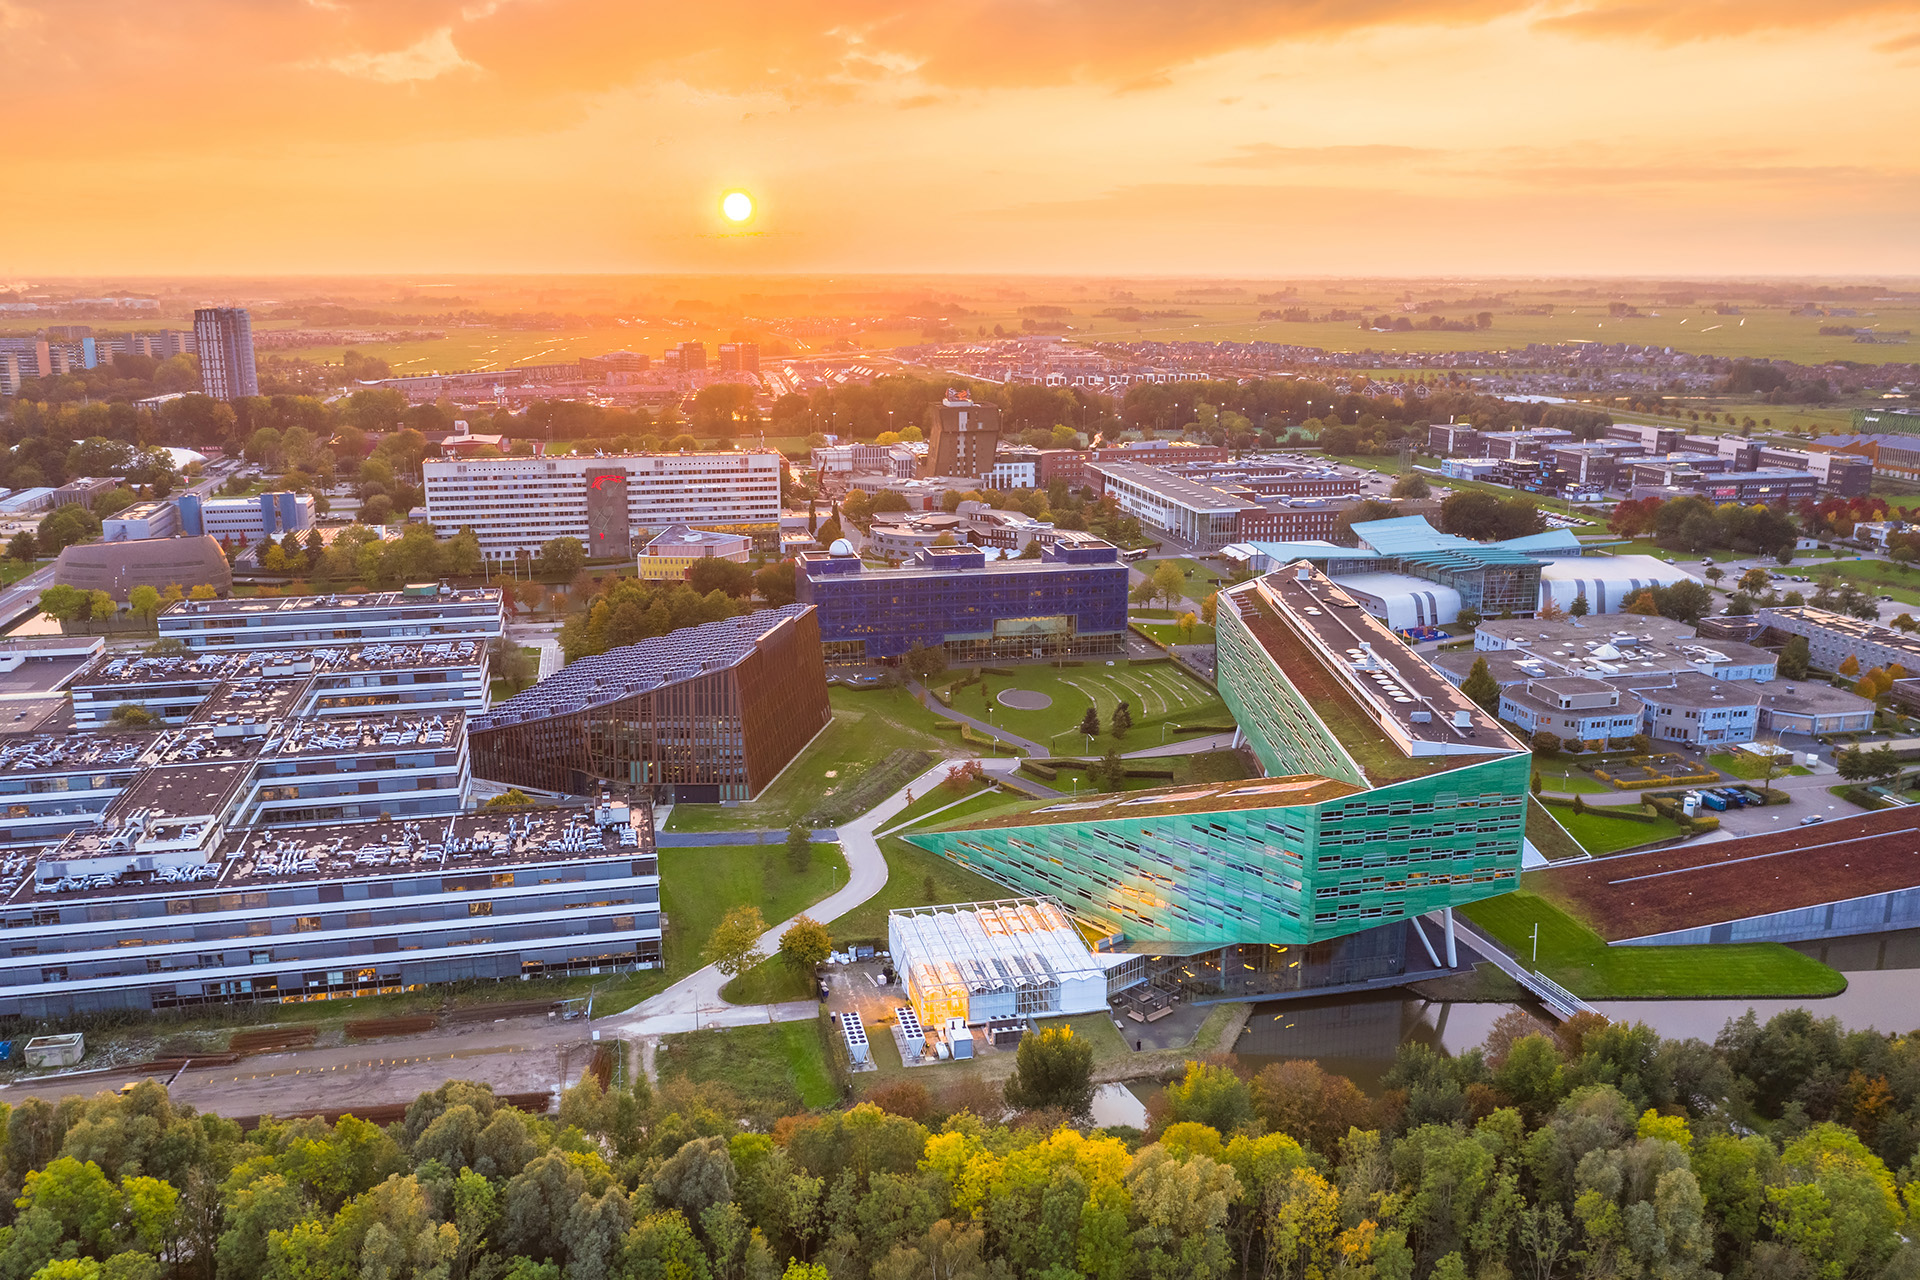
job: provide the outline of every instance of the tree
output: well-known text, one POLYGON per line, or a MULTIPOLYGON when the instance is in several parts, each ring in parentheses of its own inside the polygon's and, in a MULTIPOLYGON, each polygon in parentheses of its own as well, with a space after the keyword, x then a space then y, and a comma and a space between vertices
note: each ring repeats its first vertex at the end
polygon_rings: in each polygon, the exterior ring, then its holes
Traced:
POLYGON ((1842 661, 1836 669, 1839 675, 1851 678, 1858 675, 1861 669, 1857 655, 1849 653, 1842 661))
POLYGON ((1205 624, 1211 626, 1216 624, 1217 613, 1218 591, 1208 594, 1202 602, 1201 613, 1201 621, 1205 624))
POLYGON ((1110 719, 1110 729, 1112 734, 1116 739, 1123 738, 1132 727, 1133 723, 1129 704, 1122 699, 1117 705, 1110 719))
POLYGON ((1175 1123, 1194 1123, 1208 1126, 1222 1134, 1228 1134, 1247 1125, 1255 1119, 1252 1094, 1246 1082, 1228 1067, 1189 1061, 1183 1078, 1166 1086, 1165 1094, 1169 1108, 1169 1119, 1175 1123))
POLYGON ((757 966, 765 958, 759 949, 759 939, 766 931, 766 925, 757 906, 745 905, 733 909, 726 914, 710 935, 702 958, 730 979, 757 966))
POLYGON ((101 521, 77 503, 69 503, 56 508, 41 520, 35 541, 42 554, 56 554, 68 546, 83 543, 99 536, 102 530, 101 521))
POLYGON ((1081 734, 1089 736, 1097 736, 1101 732, 1100 721, 1096 708, 1089 706, 1082 718, 1078 730, 1081 734))
POLYGON ((779 607, 793 603, 796 597, 796 566, 792 560, 782 560, 763 567, 753 574, 753 586, 755 593, 765 599, 770 607, 779 607))
POLYGON ((1186 590, 1185 574, 1177 563, 1167 560, 1158 563, 1150 577, 1155 594, 1170 606, 1184 598, 1186 590))
POLYGON ((1783 678, 1797 680, 1806 678, 1810 667, 1810 653, 1808 639, 1803 636, 1795 635, 1789 637, 1781 651, 1778 663, 1777 674, 1783 678))
POLYGON ((211 584, 198 584, 191 588, 187 598, 194 600, 210 600, 216 598, 218 593, 211 584))
POLYGON ((1550 594, 1541 604, 1535 616, 1541 621, 1554 622, 1564 621, 1568 615, 1565 611, 1550 594))
POLYGON ((745 598, 753 593, 753 572, 744 564, 715 557, 707 557, 696 561, 689 567, 685 580, 692 589, 703 596, 717 589, 734 598, 745 598))
POLYGON ((1771 586, 1771 578, 1766 570, 1756 567, 1745 570, 1738 580, 1737 585, 1740 590, 1751 595, 1759 595, 1767 593, 1771 586))
POLYGON ((1188 611, 1181 614, 1176 621, 1176 625, 1183 639, 1190 643, 1199 620, 1194 612, 1188 611))
POLYGON ((1462 607, 1456 615, 1456 622, 1459 626, 1470 630, 1477 627, 1483 620, 1481 613, 1470 607, 1462 607))
POLYGON ((586 563, 586 553, 583 545, 576 537, 562 536, 544 542, 539 552, 538 571, 544 575, 569 580, 579 573, 586 563))
POLYGON ((39 608, 48 616, 60 622, 66 623, 78 620, 88 603, 86 593, 67 584, 57 584, 41 591, 39 599, 39 608))
POLYGON ((785 843, 787 863, 790 869, 797 874, 803 873, 810 869, 813 855, 812 846, 812 833, 804 823, 796 823, 787 830, 785 843))
POLYGON ((1391 491, 1392 497, 1418 500, 1427 498, 1432 494, 1431 486, 1424 476, 1416 472, 1410 471, 1402 474, 1395 482, 1391 491))
POLYGON ((512 809, 532 806, 536 803, 531 797, 517 788, 510 788, 504 792, 486 800, 481 807, 488 810, 512 809))
POLYGON ((816 535, 816 542, 822 550, 831 550, 834 543, 844 538, 844 531, 840 520, 837 515, 831 515, 821 523, 816 535))
POLYGON ((1463 693, 1470 699, 1489 712, 1497 711, 1501 692, 1499 684, 1491 674, 1487 659, 1483 656, 1478 656, 1461 688, 1463 693))
POLYGON ((24 530, 12 536, 7 546, 6 557, 22 562, 30 562, 36 558, 38 553, 33 532, 24 530))
POLYGON ((945 674, 948 668, 947 654, 943 645, 926 646, 915 644, 906 655, 905 665, 909 673, 923 684, 929 684, 945 674))
POLYGON ((1645 588, 1634 594, 1629 601, 1625 612, 1640 616, 1661 616, 1653 588, 1645 588))
POLYGON ((1546 730, 1538 730, 1532 736, 1532 749, 1535 754, 1551 758, 1559 754, 1563 745, 1560 737, 1546 730))
POLYGON ((817 966, 825 962, 832 951, 832 939, 826 926, 804 915, 796 919, 780 937, 778 951, 780 958, 791 967, 801 972, 811 974, 817 966))
POLYGON ((86 613, 89 620, 105 622, 110 621, 117 615, 118 607, 111 594, 102 590, 95 590, 86 593, 86 613))
POLYGON ((1583 591, 1575 596, 1568 609, 1568 613, 1575 618, 1587 617, 1590 612, 1590 605, 1583 591))
POLYGON ((124 703, 115 707, 110 717, 112 724, 117 728, 133 729, 150 727, 157 722, 158 717, 146 707, 131 703, 124 703))
POLYGON ((1094 1090, 1092 1081, 1093 1053, 1092 1042, 1076 1038, 1069 1023, 1054 1027, 1046 1027, 1023 1036, 1017 1049, 1015 1070, 1003 1086, 1006 1105, 1019 1110, 1059 1109, 1074 1117, 1089 1114, 1094 1090))
POLYGON ((1726 577, 1725 571, 1716 566, 1709 567, 1705 570, 1704 575, 1710 583, 1716 585, 1726 577))

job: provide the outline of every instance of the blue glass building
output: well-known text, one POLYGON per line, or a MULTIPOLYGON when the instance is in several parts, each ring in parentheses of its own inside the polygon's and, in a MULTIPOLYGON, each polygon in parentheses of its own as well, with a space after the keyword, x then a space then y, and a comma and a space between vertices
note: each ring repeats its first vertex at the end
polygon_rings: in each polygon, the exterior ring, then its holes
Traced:
POLYGON ((815 606, 828 662, 851 663, 899 659, 916 646, 944 646, 951 660, 965 661, 1122 652, 1125 646, 1128 571, 1114 547, 1103 542, 1082 542, 1045 548, 1041 559, 987 561, 981 548, 964 546, 921 548, 910 565, 896 569, 871 569, 843 542, 830 552, 802 552, 797 569, 797 600, 815 606))

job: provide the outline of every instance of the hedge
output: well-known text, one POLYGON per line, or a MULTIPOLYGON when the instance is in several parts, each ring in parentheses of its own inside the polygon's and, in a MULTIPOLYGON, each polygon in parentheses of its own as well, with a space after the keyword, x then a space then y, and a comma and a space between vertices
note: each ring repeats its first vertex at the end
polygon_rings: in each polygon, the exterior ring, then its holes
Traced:
POLYGON ((1032 759, 1023 759, 1018 767, 1020 771, 1026 772, 1044 781, 1052 781, 1058 778, 1058 770, 1050 765, 1038 762, 1032 759))

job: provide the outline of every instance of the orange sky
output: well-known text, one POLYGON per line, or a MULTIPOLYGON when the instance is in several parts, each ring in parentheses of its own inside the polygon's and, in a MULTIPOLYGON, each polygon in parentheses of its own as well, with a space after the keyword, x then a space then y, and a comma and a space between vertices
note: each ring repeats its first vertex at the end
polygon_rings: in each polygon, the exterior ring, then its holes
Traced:
POLYGON ((670 4, 596 0, 0 0, 0 94, 11 160, 0 188, 0 281, 51 273, 755 270, 1338 273, 1920 274, 1920 0, 1035 0, 708 0, 670 4), (749 236, 723 234, 718 195, 738 185, 760 202, 749 236))

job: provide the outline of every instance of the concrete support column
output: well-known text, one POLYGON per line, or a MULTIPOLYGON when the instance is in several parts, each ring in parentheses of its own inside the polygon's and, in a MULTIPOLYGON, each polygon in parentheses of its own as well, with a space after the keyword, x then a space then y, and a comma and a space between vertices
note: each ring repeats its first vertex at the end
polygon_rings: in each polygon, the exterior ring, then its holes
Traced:
POLYGON ((1458 966, 1455 935, 1453 909, 1449 907, 1443 910, 1446 963, 1449 968, 1454 968, 1458 966))

